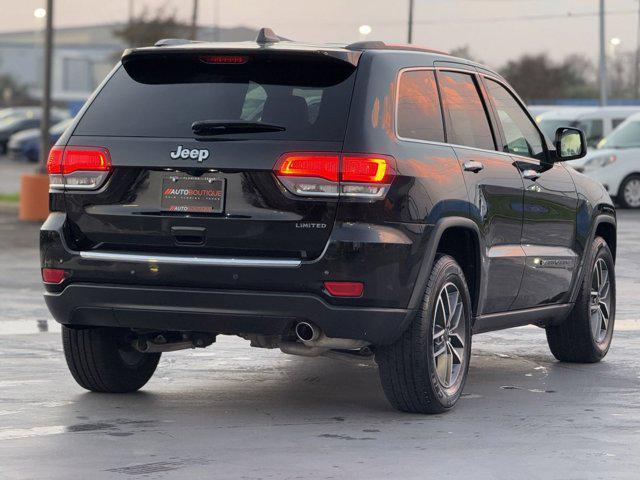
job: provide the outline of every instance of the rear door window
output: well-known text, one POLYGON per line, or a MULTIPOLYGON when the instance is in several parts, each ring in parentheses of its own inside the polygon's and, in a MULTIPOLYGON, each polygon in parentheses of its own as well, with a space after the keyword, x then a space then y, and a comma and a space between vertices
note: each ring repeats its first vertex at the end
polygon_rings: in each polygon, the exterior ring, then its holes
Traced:
POLYGON ((495 150, 495 144, 485 106, 480 95, 478 87, 473 76, 469 74, 443 71, 439 73, 438 78, 446 115, 448 119, 447 130, 447 139, 449 143, 489 150, 495 150))
POLYGON ((434 71, 426 70, 411 70, 403 72, 400 76, 398 99, 397 128, 398 135, 403 138, 430 141, 445 142, 442 114, 434 71))
POLYGON ((297 58, 285 55, 263 55, 249 56, 245 64, 206 64, 197 56, 181 54, 133 59, 117 70, 87 110, 73 135, 181 138, 194 138, 191 126, 196 121, 208 120, 238 122, 262 122, 284 127, 285 131, 276 131, 235 134, 233 138, 343 141, 355 76, 355 65, 337 60, 301 56, 297 58))

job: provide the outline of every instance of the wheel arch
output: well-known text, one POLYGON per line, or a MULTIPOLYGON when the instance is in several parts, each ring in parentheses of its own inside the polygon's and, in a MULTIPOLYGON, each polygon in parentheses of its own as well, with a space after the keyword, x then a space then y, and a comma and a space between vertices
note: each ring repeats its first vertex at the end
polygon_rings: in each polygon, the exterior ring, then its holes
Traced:
POLYGON ((451 256, 458 262, 464 273, 472 300, 472 312, 475 317, 480 302, 483 259, 482 253, 484 244, 477 224, 467 217, 447 217, 438 221, 432 229, 409 303, 409 308, 414 309, 419 307, 433 265, 437 254, 446 254, 451 256))
POLYGON ((612 254, 614 262, 616 258, 617 242, 617 236, 616 223, 614 219, 607 215, 602 215, 596 219, 595 232, 591 240, 592 242, 595 236, 600 236, 606 241, 612 254))
POLYGON ((570 302, 575 303, 581 283, 587 269, 588 252, 593 241, 596 236, 601 236, 607 243, 610 249, 615 263, 617 246, 617 226, 615 214, 613 210, 606 209, 597 214, 592 222, 591 229, 584 246, 584 251, 580 260, 580 264, 579 271, 574 280, 570 302))

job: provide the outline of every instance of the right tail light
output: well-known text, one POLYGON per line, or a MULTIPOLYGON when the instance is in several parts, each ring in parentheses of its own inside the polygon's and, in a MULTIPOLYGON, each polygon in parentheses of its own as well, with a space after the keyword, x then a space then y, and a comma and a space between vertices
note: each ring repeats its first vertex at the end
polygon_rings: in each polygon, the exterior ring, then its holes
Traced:
POLYGON ((386 155, 368 154, 346 154, 322 152, 296 152, 284 154, 278 161, 274 169, 276 175, 288 191, 296 195, 307 196, 337 197, 341 196, 365 199, 372 201, 383 198, 386 194, 396 175, 396 163, 394 158, 386 155))

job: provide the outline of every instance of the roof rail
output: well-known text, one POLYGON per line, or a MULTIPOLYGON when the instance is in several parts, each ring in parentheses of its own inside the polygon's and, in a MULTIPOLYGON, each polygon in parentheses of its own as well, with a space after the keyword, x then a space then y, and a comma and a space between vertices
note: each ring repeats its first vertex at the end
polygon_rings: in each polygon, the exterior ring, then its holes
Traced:
POLYGON ((429 53, 432 53, 448 55, 448 53, 415 45, 407 44, 387 44, 381 41, 360 41, 345 46, 346 49, 351 50, 391 50, 414 51, 429 53))
POLYGON ((271 43, 276 43, 282 41, 291 41, 287 38, 281 37, 276 34, 271 28, 263 27, 259 31, 255 41, 259 44, 263 45, 271 43))
POLYGON ((382 49, 386 47, 385 43, 381 41, 359 41, 345 46, 346 49, 353 50, 378 49, 382 49))
POLYGON ((171 38, 167 38, 159 40, 153 45, 157 47, 158 47, 183 45, 193 43, 198 43, 198 42, 191 40, 187 39, 171 38))

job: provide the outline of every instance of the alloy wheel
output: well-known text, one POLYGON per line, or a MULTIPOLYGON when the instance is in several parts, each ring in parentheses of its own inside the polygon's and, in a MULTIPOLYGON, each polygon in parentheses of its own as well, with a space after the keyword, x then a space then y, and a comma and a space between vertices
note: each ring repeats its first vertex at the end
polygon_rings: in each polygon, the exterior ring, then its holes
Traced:
POLYGON ((627 205, 633 208, 637 208, 640 207, 640 179, 634 178, 624 184, 623 195, 624 199, 627 205))
POLYGON ((462 374, 464 362, 466 336, 465 317, 466 313, 462 297, 458 288, 454 283, 449 282, 444 285, 439 293, 434 311, 433 328, 433 357, 439 382, 446 388, 453 386, 462 374))
POLYGON ((600 345, 606 338, 610 322, 611 292, 611 284, 609 272, 606 262, 602 258, 598 258, 594 266, 592 277, 590 297, 590 323, 593 335, 593 340, 600 345))

